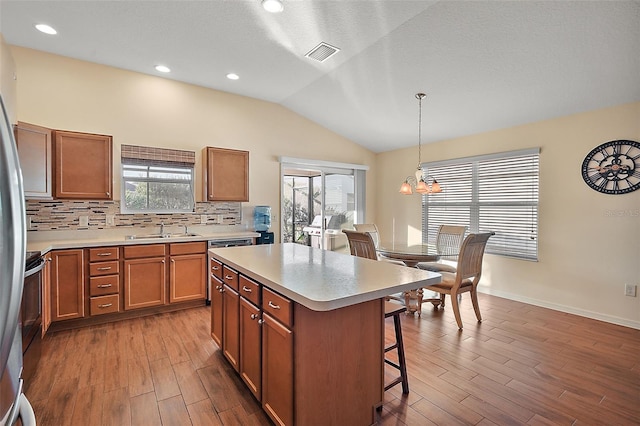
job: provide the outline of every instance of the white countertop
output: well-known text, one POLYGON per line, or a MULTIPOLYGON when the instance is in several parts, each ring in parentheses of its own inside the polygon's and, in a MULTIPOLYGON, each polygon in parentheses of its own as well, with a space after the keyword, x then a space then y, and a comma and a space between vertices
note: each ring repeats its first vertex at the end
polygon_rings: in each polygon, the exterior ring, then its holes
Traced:
POLYGON ((276 291, 310 309, 317 311, 328 311, 380 298, 399 292, 410 290, 441 282, 441 274, 379 261, 371 260, 340 253, 318 249, 292 243, 280 244, 209 249, 209 253, 224 264, 276 291))
MULTIPOLYGON (((220 232, 194 231, 199 235, 193 236, 176 236, 169 238, 145 238, 127 239, 126 235, 119 232, 102 232, 76 231, 71 233, 50 233, 43 239, 28 238, 27 247, 27 251, 41 251, 43 254, 56 249, 64 249, 98 247, 120 245, 161 244, 180 242, 190 242, 248 238, 257 238, 261 234, 251 231, 238 231, 220 232)), ((153 233, 150 231, 142 231, 137 234, 148 234, 153 233)), ((127 234, 136 234, 136 231, 129 229, 127 234)))

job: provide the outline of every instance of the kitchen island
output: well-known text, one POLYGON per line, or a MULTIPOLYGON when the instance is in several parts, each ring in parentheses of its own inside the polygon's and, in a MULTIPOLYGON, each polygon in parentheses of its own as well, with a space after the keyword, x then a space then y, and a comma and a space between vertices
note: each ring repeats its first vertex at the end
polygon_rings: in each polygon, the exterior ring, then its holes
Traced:
POLYGON ((382 404, 384 383, 384 296, 440 282, 440 274, 289 243, 271 245, 209 249, 209 263, 212 291, 212 336, 275 424, 296 425, 370 425, 376 421, 375 409, 382 404))

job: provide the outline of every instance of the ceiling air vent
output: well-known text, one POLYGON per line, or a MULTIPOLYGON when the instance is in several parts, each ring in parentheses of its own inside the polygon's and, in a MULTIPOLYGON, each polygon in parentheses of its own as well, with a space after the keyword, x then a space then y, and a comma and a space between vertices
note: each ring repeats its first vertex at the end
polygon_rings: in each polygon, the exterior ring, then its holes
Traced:
POLYGON ((319 44, 306 54, 305 56, 320 62, 324 61, 336 53, 340 51, 340 49, 323 42, 319 44))

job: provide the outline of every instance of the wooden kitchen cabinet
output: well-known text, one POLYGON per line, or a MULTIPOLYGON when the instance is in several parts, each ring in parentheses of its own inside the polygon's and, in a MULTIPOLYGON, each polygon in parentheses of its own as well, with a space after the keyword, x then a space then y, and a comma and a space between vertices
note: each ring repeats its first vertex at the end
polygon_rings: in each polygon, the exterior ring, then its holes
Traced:
POLYGON ((119 247, 111 247, 95 248, 89 249, 89 307, 91 316, 115 313, 120 311, 120 288, 119 247))
POLYGON ((211 336, 218 347, 222 349, 223 327, 223 291, 223 282, 216 276, 212 275, 210 276, 211 284, 211 336))
POLYGON ((45 262, 42 273, 42 304, 41 308, 42 320, 42 337, 44 337, 52 321, 51 304, 51 264, 52 258, 50 253, 47 253, 44 257, 45 262))
POLYGON ((85 279, 84 266, 84 251, 81 249, 73 249, 71 250, 55 250, 50 253, 51 261, 51 317, 52 321, 57 321, 84 317, 84 283, 85 279))
POLYGON ((153 245, 124 246, 124 309, 129 310, 161 305, 165 305, 166 295, 166 277, 165 244, 151 244, 153 245))
POLYGON ((222 304, 222 324, 223 328, 222 335, 222 350, 224 355, 228 360, 236 371, 239 371, 239 295, 237 291, 239 284, 239 277, 237 271, 223 265, 222 276, 224 285, 222 295, 223 299, 222 304))
POLYGON ((206 299, 206 242, 193 242, 191 243, 176 243, 170 244, 170 276, 169 274, 170 303, 201 299, 206 299))
POLYGON ((260 308, 241 296, 240 300, 239 327, 239 342, 240 346, 239 359, 239 371, 241 377, 257 400, 261 400, 261 395, 262 369, 261 362, 262 358, 261 351, 261 313, 260 308))
POLYGON ((209 201, 232 201, 245 202, 249 201, 249 152, 223 148, 207 147, 203 149, 203 180, 204 200, 209 201))
POLYGON ((112 136, 55 130, 54 135, 53 153, 54 157, 54 197, 62 199, 102 199, 109 200, 113 199, 112 152, 112 136))
POLYGON ((274 422, 279 425, 293 425, 294 388, 293 373, 294 364, 293 353, 293 335, 292 331, 267 314, 263 314, 262 335, 262 404, 263 408, 274 422))
POLYGON ((23 176, 24 194, 26 199, 51 199, 53 195, 52 166, 52 136, 53 130, 48 128, 22 122, 19 122, 14 128, 14 132, 16 141, 18 154, 23 176))

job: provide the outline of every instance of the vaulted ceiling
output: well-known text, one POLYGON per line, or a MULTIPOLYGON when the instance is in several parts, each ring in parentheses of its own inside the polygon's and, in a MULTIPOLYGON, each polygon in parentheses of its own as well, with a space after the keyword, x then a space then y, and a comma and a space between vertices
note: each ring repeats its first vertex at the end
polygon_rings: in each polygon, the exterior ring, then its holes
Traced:
POLYGON ((417 144, 418 108, 415 92, 428 93, 423 105, 423 143, 447 139, 640 100, 640 1, 330 1, 284 1, 284 11, 274 15, 263 10, 259 0, 161 1, 4 1, 0 2, 0 31, 10 44, 186 82, 280 104, 378 153, 417 144), (322 63, 304 56, 322 41, 341 50, 322 63), (53 37, 36 31, 34 25, 45 22, 59 32, 53 37), (153 68, 159 63, 171 67, 171 74, 161 74, 153 68), (231 71, 241 77, 233 82, 225 77, 231 71))

